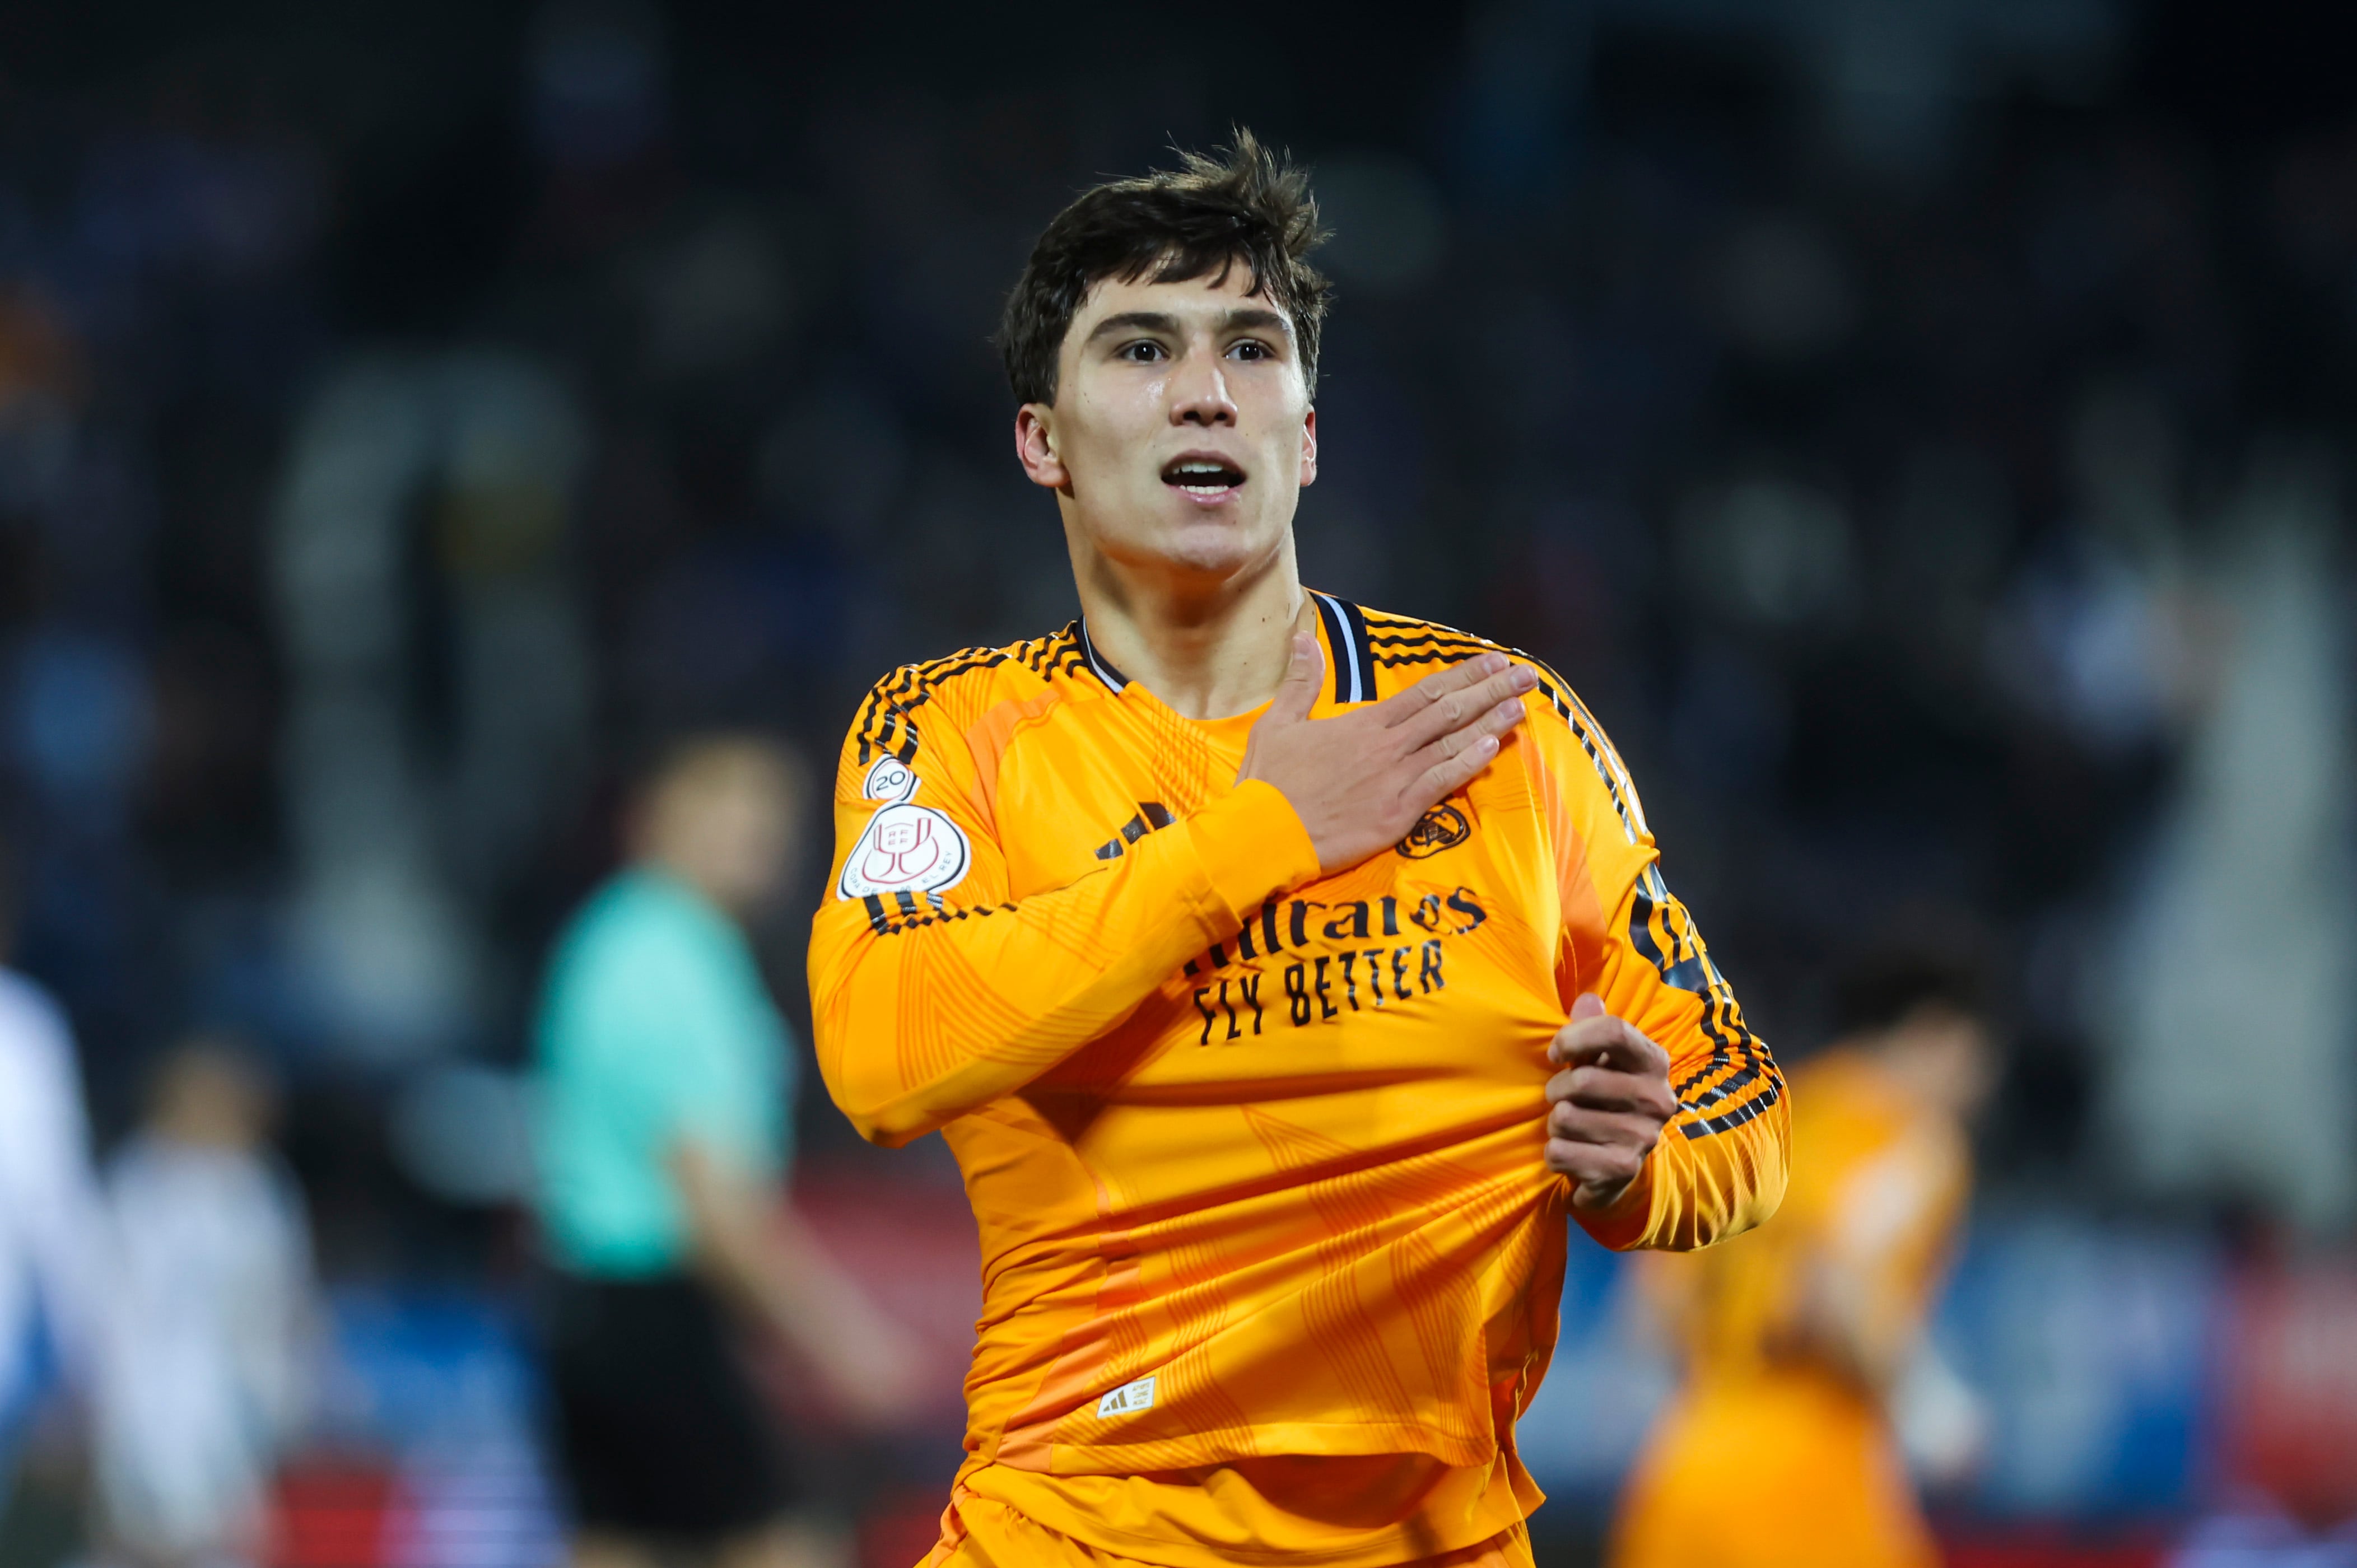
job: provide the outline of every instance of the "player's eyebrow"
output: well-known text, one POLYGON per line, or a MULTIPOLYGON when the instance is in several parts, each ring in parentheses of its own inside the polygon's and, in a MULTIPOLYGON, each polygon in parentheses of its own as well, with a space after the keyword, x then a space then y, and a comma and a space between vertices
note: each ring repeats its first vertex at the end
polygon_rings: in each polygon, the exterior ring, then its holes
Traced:
POLYGON ((1222 325, 1229 330, 1250 329, 1273 329, 1289 338, 1291 332, 1290 319, 1281 312, 1261 307, 1239 307, 1229 311, 1222 325))
MULTIPOLYGON (((1115 314, 1103 319, 1092 329, 1087 340, 1092 343, 1104 337, 1135 331, 1163 334, 1173 337, 1184 336, 1178 318, 1165 312, 1132 311, 1115 314)), ((1220 320, 1221 331, 1252 330, 1274 330, 1290 339, 1292 324, 1283 313, 1266 308, 1247 306, 1232 309, 1220 320)))
POLYGON ((1096 325, 1088 337, 1090 343, 1107 336, 1132 331, 1154 332, 1172 336, 1181 335, 1177 317, 1165 313, 1142 311, 1131 311, 1110 316, 1096 325))

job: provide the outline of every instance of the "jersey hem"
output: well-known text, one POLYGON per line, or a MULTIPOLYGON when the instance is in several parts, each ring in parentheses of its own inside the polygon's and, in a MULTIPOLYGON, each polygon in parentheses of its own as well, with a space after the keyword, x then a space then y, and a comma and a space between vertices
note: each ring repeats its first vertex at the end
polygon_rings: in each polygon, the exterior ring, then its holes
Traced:
POLYGON ((1517 1466, 1488 1487, 1481 1513, 1461 1532, 1442 1530, 1411 1540, 1405 1521, 1344 1546, 1306 1551, 1262 1552, 1124 1530, 1099 1520, 1079 1509, 1025 1508, 971 1485, 978 1471, 965 1473, 953 1486, 952 1508, 964 1496, 988 1501, 1039 1526, 1101 1551, 1135 1558, 1157 1568, 1219 1568, 1227 1563, 1246 1563, 1257 1568, 1402 1568, 1482 1545, 1526 1522, 1533 1509, 1522 1496, 1522 1473, 1517 1466), (1486 1506, 1498 1498, 1505 1500, 1502 1509, 1486 1506))

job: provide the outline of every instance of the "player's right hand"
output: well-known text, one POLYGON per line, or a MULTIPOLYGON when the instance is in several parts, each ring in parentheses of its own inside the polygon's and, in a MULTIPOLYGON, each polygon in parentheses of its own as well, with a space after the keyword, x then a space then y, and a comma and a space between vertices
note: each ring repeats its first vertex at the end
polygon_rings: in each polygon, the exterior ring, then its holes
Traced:
POLYGON ((1381 703, 1319 721, 1308 717, 1324 679, 1324 661, 1312 634, 1297 632, 1288 671, 1269 708, 1251 731, 1237 782, 1255 778, 1275 785, 1297 811, 1316 849, 1322 872, 1332 875, 1400 842, 1424 812, 1476 777, 1497 754, 1503 736, 1525 717, 1522 699, 1537 682, 1535 672, 1499 653, 1485 654, 1436 672, 1381 703))

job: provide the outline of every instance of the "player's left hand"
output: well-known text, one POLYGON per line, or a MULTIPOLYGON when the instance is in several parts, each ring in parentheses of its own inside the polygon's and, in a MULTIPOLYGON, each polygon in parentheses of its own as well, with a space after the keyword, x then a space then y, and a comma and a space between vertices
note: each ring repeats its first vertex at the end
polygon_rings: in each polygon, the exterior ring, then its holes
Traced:
POLYGON ((1544 1158, 1548 1168, 1573 1180, 1576 1208, 1605 1208, 1621 1196, 1680 1107, 1671 1085, 1669 1055, 1629 1022, 1608 1015, 1601 999, 1591 993, 1577 998, 1569 1019, 1549 1046, 1549 1059, 1562 1068, 1546 1084, 1547 1137, 1544 1158))

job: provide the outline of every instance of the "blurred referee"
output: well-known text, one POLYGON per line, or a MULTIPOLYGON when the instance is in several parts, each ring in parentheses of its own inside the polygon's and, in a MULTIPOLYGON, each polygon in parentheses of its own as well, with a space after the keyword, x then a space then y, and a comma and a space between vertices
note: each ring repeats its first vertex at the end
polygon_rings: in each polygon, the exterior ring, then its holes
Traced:
POLYGON ((574 1562, 582 1568, 623 1568, 689 1559, 735 1568, 813 1568, 833 1558, 821 1533, 800 1526, 783 1455, 737 1346, 740 1328, 767 1329, 787 1339, 851 1414, 879 1421, 905 1403, 906 1361, 886 1328, 804 1239, 777 1199, 790 1158, 793 1071, 788 1030, 765 989, 741 924, 773 900, 792 858, 803 775, 789 755, 759 739, 702 738, 670 752, 642 785, 630 815, 631 864, 594 894, 558 940, 538 1022, 542 1233, 557 1274, 549 1344, 558 1448, 576 1513, 574 1562))

